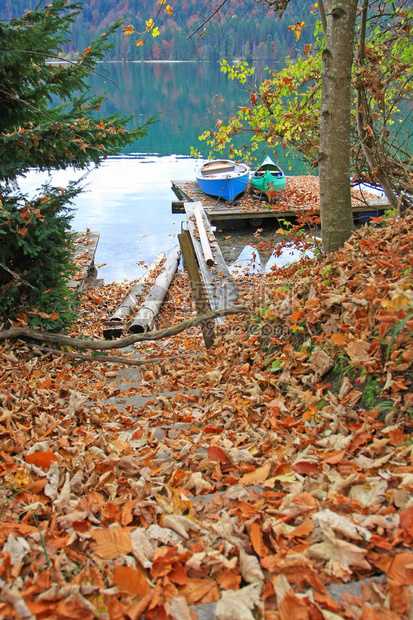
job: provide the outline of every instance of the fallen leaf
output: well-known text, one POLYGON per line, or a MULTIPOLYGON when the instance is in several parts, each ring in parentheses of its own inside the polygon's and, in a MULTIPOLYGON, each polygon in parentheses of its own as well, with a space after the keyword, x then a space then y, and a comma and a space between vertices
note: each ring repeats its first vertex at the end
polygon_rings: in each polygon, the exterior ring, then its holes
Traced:
POLYGON ((261 596, 262 592, 262 585, 257 583, 245 587, 235 591, 231 590, 223 591, 221 598, 218 602, 215 611, 215 616, 216 620, 253 620, 257 616, 252 613, 255 608, 260 609, 262 608, 261 596))
POLYGON ((103 529, 94 529, 89 533, 95 542, 91 544, 93 551, 100 557, 104 559, 115 559, 123 554, 129 554, 133 549, 131 539, 127 530, 117 527, 113 530, 103 529))
POLYGON ((263 535, 261 525, 257 522, 253 522, 250 527, 250 537, 252 545, 254 550, 260 557, 264 557, 268 554, 268 550, 264 543, 263 539, 263 535))
POLYGON ((270 472, 270 465, 264 465, 264 466, 257 468, 241 477, 239 481, 241 485, 248 486, 255 485, 264 482, 267 478, 270 472))
POLYGON ((53 461, 59 461, 58 457, 54 453, 50 451, 43 451, 39 452, 35 452, 28 454, 24 457, 26 462, 34 465, 41 468, 45 471, 48 471, 53 461))
POLYGON ((219 447, 217 446, 208 446, 207 449, 208 458, 212 461, 216 461, 224 463, 228 461, 228 458, 224 451, 219 447))
POLYGON ((331 576, 347 581, 351 578, 352 568, 357 568, 367 570, 371 568, 369 563, 365 558, 367 551, 351 543, 336 538, 332 530, 328 532, 324 531, 324 542, 317 543, 308 548, 307 552, 310 557, 319 560, 327 562, 325 569, 331 576))
POLYGON ((249 583, 253 584, 264 580, 264 576, 262 571, 258 560, 255 556, 245 553, 243 549, 240 549, 239 561, 240 563, 240 572, 244 580, 249 583))
POLYGON ((119 591, 128 593, 127 594, 131 597, 139 596, 141 598, 149 594, 150 590, 150 586, 148 580, 142 572, 130 566, 116 566, 112 578, 113 583, 118 587, 119 591))
POLYGON ((358 340, 349 343, 345 349, 350 358, 353 365, 357 367, 362 367, 366 363, 372 361, 372 358, 369 354, 370 348, 371 348, 369 343, 363 340, 358 340))

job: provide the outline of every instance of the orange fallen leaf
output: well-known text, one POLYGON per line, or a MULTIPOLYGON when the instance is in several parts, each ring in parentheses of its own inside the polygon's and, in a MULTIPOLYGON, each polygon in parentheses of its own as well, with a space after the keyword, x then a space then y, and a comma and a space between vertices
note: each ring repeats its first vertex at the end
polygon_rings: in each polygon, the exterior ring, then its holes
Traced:
POLYGON ((259 557, 264 557, 268 555, 268 549, 265 545, 263 539, 262 526, 257 522, 253 522, 250 527, 250 537, 253 549, 259 557))
POLYGON ((112 578, 114 583, 121 592, 125 592, 132 597, 139 596, 140 599, 149 594, 151 589, 148 580, 142 572, 132 567, 126 566, 116 566, 112 578))
POLYGON ((413 585, 413 553, 404 552, 396 555, 394 557, 384 556, 374 563, 377 566, 387 574, 388 578, 392 580, 399 585, 413 585))
POLYGON ((293 464, 292 466, 295 471, 300 474, 313 475, 318 474, 321 472, 321 468, 316 464, 311 462, 300 461, 300 462, 293 464))
POLYGON ((223 450, 220 447, 216 446, 208 446, 207 449, 208 458, 212 461, 226 462, 229 460, 227 456, 223 450))
POLYGON ((169 579, 173 582, 181 586, 185 585, 187 582, 187 574, 181 562, 176 562, 173 566, 171 571, 168 575, 169 579))
POLYGON ((218 601, 220 597, 219 590, 215 581, 211 579, 188 578, 186 585, 180 589, 180 595, 185 597, 188 605, 199 603, 206 603, 218 601))
POLYGON ((335 453, 331 454, 325 458, 323 460, 324 463, 331 464, 337 464, 342 461, 345 456, 345 452, 346 451, 342 450, 335 453))
POLYGON ((121 527, 117 527, 113 531, 106 529, 96 529, 91 531, 91 537, 96 541, 91 546, 95 554, 104 559, 114 559, 118 557, 122 554, 129 554, 132 550, 132 542, 127 531, 121 527))
POLYGON ((270 472, 270 465, 264 465, 264 466, 257 468, 252 471, 247 473, 239 480, 240 484, 247 486, 256 484, 264 482, 267 479, 270 472))
POLYGON ((292 587, 285 595, 280 603, 279 608, 280 620, 295 620, 307 618, 310 618, 309 610, 305 601, 294 593, 292 587))
POLYGON ((54 453, 50 451, 43 451, 39 452, 35 452, 25 456, 25 461, 30 464, 32 464, 39 467, 45 471, 48 471, 53 460, 54 461, 59 461, 58 457, 54 453))

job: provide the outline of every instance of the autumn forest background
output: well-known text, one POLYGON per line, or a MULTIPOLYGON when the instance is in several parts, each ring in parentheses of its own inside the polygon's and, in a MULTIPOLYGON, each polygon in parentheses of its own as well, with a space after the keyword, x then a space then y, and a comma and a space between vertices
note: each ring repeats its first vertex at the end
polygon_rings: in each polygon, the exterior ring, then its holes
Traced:
MULTIPOLYGON (((262 5, 250 0, 241 3, 235 0, 225 3, 217 15, 208 22, 206 36, 202 37, 203 27, 195 38, 187 39, 210 15, 221 2, 216 1, 203 3, 192 0, 184 0, 173 10, 173 17, 163 14, 159 24, 160 32, 159 38, 147 37, 143 46, 136 47, 129 37, 114 37, 114 46, 106 55, 107 60, 218 60, 224 57, 230 59, 242 57, 249 61, 253 59, 270 61, 284 60, 287 55, 296 56, 297 48, 294 34, 287 27, 296 23, 305 16, 306 23, 300 43, 300 48, 314 35, 309 12, 314 4, 312 0, 290 3, 283 18, 279 19, 273 11, 262 5)), ((97 36, 119 19, 126 25, 132 24, 136 32, 145 31, 145 21, 157 12, 160 5, 152 0, 124 0, 118 3, 111 0, 85 0, 82 12, 76 18, 73 26, 71 39, 67 47, 73 57, 88 46, 91 40, 97 36)), ((6 20, 22 15, 25 10, 34 8, 38 0, 2 0, 1 17, 6 20)))

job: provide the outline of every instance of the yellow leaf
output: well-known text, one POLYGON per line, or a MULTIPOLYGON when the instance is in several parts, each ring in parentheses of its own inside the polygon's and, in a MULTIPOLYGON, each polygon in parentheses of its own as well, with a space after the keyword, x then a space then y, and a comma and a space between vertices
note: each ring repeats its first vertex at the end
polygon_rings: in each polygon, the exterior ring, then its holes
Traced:
POLYGON ((166 2, 166 0, 158 0, 160 5, 164 5, 166 2))
POLYGON ((134 29, 133 25, 129 25, 124 28, 123 29, 123 34, 126 35, 124 36, 133 34, 134 30, 134 29))
POLYGON ((331 336, 330 339, 334 345, 340 346, 346 343, 347 341, 347 335, 344 333, 336 333, 331 336))
POLYGON ((143 46, 143 42, 140 38, 136 43, 136 46, 143 46))
POLYGON ((402 293, 392 298, 392 300, 384 300, 381 302, 381 306, 389 310, 395 310, 403 306, 407 306, 411 303, 411 299, 405 294, 402 293))
POLYGON ((159 36, 160 32, 158 27, 154 27, 156 28, 153 28, 152 32, 152 36, 155 37, 159 36))
POLYGON ((151 31, 154 25, 154 20, 151 18, 145 22, 146 26, 146 30, 147 32, 151 31))
POLYGON ((166 13, 172 17, 173 17, 173 11, 172 7, 168 4, 165 9, 166 13))

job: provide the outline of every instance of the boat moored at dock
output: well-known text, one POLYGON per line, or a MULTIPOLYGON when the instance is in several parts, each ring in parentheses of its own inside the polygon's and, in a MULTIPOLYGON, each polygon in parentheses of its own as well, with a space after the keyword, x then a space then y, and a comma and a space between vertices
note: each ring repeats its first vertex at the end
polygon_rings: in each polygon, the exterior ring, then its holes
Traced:
POLYGON ((280 167, 274 163, 270 157, 266 157, 263 162, 251 175, 251 186, 254 191, 259 192, 260 195, 266 195, 269 201, 270 202, 274 202, 280 197, 286 186, 286 178, 284 173, 280 167))
POLYGON ((239 163, 229 160, 210 160, 198 167, 195 172, 196 179, 201 190, 205 193, 225 200, 231 202, 246 189, 249 180, 250 170, 249 166, 243 163, 239 163))

